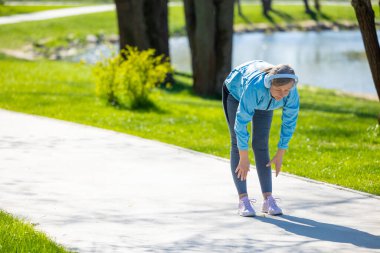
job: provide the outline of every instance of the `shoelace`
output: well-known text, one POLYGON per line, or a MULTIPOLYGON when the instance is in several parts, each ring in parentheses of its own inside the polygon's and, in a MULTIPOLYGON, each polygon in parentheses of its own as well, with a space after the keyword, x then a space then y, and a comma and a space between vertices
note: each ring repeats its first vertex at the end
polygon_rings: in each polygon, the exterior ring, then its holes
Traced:
POLYGON ((281 203, 281 199, 279 198, 275 198, 271 197, 273 198, 268 198, 268 200, 270 203, 271 204, 276 207, 278 207, 277 204, 277 202, 281 203))
POLYGON ((254 198, 250 199, 248 200, 250 201, 242 201, 246 209, 250 208, 249 207, 249 206, 246 205, 249 203, 254 204, 258 201, 254 198))

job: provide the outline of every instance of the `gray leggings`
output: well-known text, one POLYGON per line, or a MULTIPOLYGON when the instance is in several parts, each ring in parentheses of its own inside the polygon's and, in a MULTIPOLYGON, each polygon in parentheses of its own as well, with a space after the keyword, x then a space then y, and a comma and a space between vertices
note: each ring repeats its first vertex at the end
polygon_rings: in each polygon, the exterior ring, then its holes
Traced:
MULTIPOLYGON (((256 167, 261 187, 261 192, 272 192, 272 184, 271 169, 265 165, 270 161, 269 154, 269 148, 268 143, 270 130, 273 114, 272 110, 267 111, 265 110, 255 110, 255 112, 252 121, 252 147, 254 152, 256 167)), ((237 174, 235 171, 239 163, 239 153, 234 127, 237 109, 239 104, 239 102, 229 93, 227 88, 223 85, 223 106, 228 125, 231 138, 230 163, 233 179, 236 187, 239 194, 247 193, 246 180, 242 181, 237 178, 237 174)))

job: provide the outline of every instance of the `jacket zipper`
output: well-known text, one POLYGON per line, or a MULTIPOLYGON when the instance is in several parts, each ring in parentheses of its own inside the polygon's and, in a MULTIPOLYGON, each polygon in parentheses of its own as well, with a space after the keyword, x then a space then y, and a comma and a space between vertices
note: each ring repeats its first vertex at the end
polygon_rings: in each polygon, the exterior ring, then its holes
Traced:
POLYGON ((268 110, 271 104, 272 100, 272 98, 271 98, 269 103, 268 104, 267 108, 265 109, 268 110))

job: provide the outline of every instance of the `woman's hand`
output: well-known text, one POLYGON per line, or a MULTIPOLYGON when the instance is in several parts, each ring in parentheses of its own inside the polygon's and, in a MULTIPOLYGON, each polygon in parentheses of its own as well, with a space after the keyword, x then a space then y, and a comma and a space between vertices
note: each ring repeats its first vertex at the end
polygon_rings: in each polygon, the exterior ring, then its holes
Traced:
POLYGON ((276 172, 276 177, 277 177, 281 170, 282 163, 283 159, 283 155, 284 155, 286 150, 284 149, 279 149, 276 154, 272 159, 266 166, 269 167, 272 165, 270 164, 275 164, 276 172))
POLYGON ((250 171, 250 165, 248 155, 248 151, 246 150, 239 150, 239 152, 240 158, 239 163, 235 171, 236 174, 237 172, 237 176, 238 180, 240 177, 241 181, 242 181, 246 180, 248 172, 250 171))

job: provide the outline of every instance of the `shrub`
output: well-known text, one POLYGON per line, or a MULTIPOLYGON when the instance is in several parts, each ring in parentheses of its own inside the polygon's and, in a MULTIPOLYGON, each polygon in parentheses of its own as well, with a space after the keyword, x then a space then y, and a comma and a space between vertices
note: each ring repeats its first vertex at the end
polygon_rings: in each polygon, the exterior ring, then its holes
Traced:
POLYGON ((163 55, 155 56, 155 49, 150 49, 143 51, 138 51, 137 48, 127 46, 126 49, 121 50, 120 54, 98 63, 94 68, 97 95, 106 99, 110 104, 134 109, 148 106, 152 104, 150 97, 151 92, 160 84, 164 81, 168 73, 173 71, 168 59, 163 55))
POLYGON ((116 76, 122 59, 120 55, 110 58, 96 64, 94 68, 94 72, 96 83, 96 94, 102 98, 107 99, 108 103, 114 105, 118 104, 116 93, 117 86, 116 81, 116 76))

